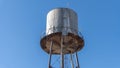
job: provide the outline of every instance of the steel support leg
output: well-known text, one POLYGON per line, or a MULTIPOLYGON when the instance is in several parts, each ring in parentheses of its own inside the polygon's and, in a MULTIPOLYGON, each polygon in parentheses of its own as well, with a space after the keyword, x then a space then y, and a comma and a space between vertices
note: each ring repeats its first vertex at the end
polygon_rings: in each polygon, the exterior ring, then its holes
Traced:
POLYGON ((49 58, 49 63, 48 68, 52 68, 51 63, 52 51, 53 42, 51 41, 50 49, 49 58))
POLYGON ((77 52, 76 52, 75 56, 76 54, 76 61, 77 67, 75 68, 80 68, 79 63, 77 52))
POLYGON ((70 54, 71 63, 71 67, 74 68, 74 64, 72 54, 70 54))
POLYGON ((61 37, 61 68, 64 68, 64 59, 63 48, 63 37, 61 37))

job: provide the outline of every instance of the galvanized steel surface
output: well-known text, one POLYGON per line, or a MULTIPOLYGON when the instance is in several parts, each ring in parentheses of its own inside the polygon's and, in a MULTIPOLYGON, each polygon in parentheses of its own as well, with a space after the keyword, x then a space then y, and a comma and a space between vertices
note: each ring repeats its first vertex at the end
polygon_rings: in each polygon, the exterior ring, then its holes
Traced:
POLYGON ((72 33, 76 35, 78 34, 78 22, 77 15, 73 10, 66 8, 57 8, 52 10, 48 13, 47 17, 47 21, 46 34, 47 35, 52 34, 50 33, 62 32, 63 35, 67 35, 68 33, 72 33))

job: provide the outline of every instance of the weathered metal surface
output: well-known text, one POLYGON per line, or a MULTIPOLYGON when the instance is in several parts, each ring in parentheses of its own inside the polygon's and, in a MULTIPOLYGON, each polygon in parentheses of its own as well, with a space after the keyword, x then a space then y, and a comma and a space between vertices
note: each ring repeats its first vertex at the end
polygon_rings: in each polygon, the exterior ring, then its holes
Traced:
POLYGON ((66 8, 56 8, 58 9, 54 9, 50 11, 47 15, 47 20, 46 35, 52 34, 50 33, 62 32, 63 35, 66 35, 68 33, 72 33, 77 35, 78 33, 78 24, 77 15, 73 10, 66 8))
POLYGON ((62 33, 52 33, 54 34, 50 34, 42 38, 41 43, 40 41, 41 45, 42 48, 45 52, 50 53, 50 45, 52 41, 53 43, 52 50, 52 54, 60 54, 61 52, 61 46, 62 44, 63 46, 63 54, 67 54, 74 53, 82 49, 84 45, 84 41, 83 38, 80 37, 80 36, 72 34, 73 33, 68 33, 68 35, 63 36, 62 33), (61 38, 63 38, 63 41, 61 45, 61 43, 61 38))
POLYGON ((43 37, 40 42, 42 49, 46 52, 50 54, 50 53, 53 54, 60 54, 61 52, 61 45, 63 45, 63 54, 69 54, 74 53, 82 49, 84 45, 84 41, 81 35, 78 34, 78 22, 77 15, 73 10, 66 8, 56 8, 58 9, 54 9, 49 12, 47 16, 46 32, 46 36, 43 37), (51 42, 53 43, 51 53, 50 50, 50 46, 51 42), (61 38, 63 39, 62 44, 61 42, 61 38))

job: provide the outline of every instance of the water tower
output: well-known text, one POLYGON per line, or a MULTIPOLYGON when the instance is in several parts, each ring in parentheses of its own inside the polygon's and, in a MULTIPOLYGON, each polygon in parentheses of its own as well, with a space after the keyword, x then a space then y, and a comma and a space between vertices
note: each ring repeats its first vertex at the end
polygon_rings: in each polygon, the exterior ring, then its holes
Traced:
POLYGON ((79 64, 77 52, 81 50, 83 48, 84 44, 84 40, 81 34, 78 30, 78 20, 77 13, 71 9, 67 8, 57 8, 52 10, 51 10, 47 15, 46 32, 44 36, 42 37, 40 42, 41 46, 42 49, 49 54, 49 59, 48 68, 54 68, 51 63, 53 62, 51 61, 55 59, 51 58, 56 55, 60 57, 59 59, 60 61, 59 66, 60 64, 59 68, 80 68, 80 65, 79 64), (67 60, 71 61, 66 63, 70 63, 71 65, 67 67, 65 67, 66 65, 65 60, 67 59, 65 58, 66 54, 68 58, 67 60))

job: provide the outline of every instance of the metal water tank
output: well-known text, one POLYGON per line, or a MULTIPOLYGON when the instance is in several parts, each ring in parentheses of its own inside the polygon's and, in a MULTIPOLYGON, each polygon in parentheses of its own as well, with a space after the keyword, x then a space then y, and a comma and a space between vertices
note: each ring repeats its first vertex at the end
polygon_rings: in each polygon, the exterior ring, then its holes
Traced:
POLYGON ((66 8, 58 8, 51 10, 47 15, 46 33, 46 35, 41 39, 40 43, 43 50, 48 53, 56 54, 60 54, 61 52, 61 47, 63 50, 63 52, 61 53, 66 54, 74 53, 82 49, 84 45, 84 41, 81 35, 78 34, 78 20, 76 12, 75 13, 72 9, 66 8), (50 45, 52 45, 52 49, 50 46, 50 45), (51 48, 51 50, 49 49, 51 48))
POLYGON ((46 35, 52 34, 50 33, 62 32, 63 35, 67 35, 67 33, 72 33, 77 35, 78 33, 78 20, 76 12, 75 13, 72 9, 64 8, 57 8, 55 9, 50 11, 47 15, 47 20, 46 35))

